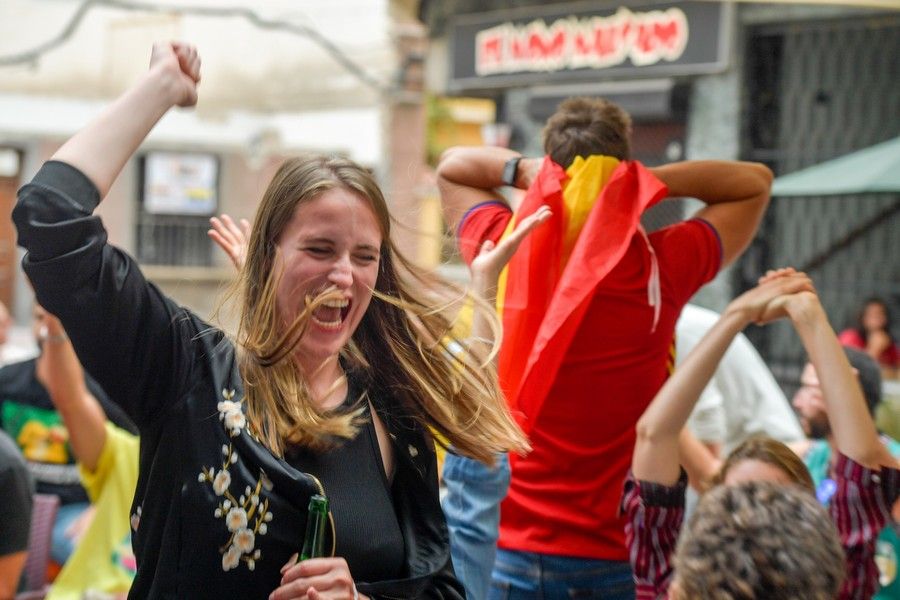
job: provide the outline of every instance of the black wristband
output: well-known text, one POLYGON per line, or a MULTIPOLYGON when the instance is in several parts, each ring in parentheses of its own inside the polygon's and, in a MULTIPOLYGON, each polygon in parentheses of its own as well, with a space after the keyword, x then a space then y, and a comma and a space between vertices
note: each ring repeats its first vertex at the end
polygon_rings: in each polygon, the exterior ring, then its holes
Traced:
POLYGON ((502 175, 502 181, 505 185, 515 187, 519 161, 524 157, 520 156, 515 157, 510 159, 505 163, 502 175))

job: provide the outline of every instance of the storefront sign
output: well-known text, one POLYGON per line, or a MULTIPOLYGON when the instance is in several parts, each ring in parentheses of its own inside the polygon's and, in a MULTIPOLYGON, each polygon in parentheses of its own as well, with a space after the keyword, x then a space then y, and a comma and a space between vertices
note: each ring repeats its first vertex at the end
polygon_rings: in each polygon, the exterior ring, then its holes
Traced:
POLYGON ((566 5, 532 9, 532 13, 506 11, 460 17, 453 24, 451 31, 453 62, 451 87, 458 89, 519 85, 540 82, 556 82, 589 78, 596 79, 599 73, 621 76, 653 76, 713 72, 724 68, 727 55, 727 7, 717 2, 690 2, 620 7, 605 9, 587 8, 583 5, 566 5), (543 10, 553 10, 547 14, 539 14, 543 10))

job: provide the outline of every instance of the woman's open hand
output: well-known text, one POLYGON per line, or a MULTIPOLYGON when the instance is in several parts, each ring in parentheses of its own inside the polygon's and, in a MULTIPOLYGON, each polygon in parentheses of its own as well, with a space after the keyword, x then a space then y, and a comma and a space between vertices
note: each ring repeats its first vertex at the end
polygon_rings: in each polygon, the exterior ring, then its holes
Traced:
POLYGON ((247 219, 240 219, 239 224, 234 221, 229 215, 223 213, 220 217, 211 217, 210 222, 212 228, 208 230, 208 235, 228 256, 237 269, 241 269, 245 261, 250 234, 251 226, 247 219))
POLYGON ((470 266, 473 290, 489 301, 493 299, 500 274, 525 238, 539 225, 546 222, 552 215, 550 208, 544 205, 518 223, 515 229, 510 235, 496 243, 489 240, 483 243, 479 253, 472 262, 470 266))

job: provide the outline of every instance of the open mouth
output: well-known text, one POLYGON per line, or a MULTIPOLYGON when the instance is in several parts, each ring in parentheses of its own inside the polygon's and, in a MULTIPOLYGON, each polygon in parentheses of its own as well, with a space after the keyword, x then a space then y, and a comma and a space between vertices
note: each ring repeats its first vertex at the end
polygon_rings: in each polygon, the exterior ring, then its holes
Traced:
POLYGON ((349 313, 350 308, 352 303, 350 299, 338 299, 326 301, 312 313, 311 318, 314 324, 323 329, 330 330, 338 330, 349 313))

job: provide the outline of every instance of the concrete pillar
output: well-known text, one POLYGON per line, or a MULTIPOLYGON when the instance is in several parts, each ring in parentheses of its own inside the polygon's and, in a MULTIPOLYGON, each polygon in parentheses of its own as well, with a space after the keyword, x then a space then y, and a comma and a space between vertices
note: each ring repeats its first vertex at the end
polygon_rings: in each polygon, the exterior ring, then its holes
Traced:
POLYGON ((426 176, 425 166, 426 146, 426 117, 424 89, 424 59, 428 41, 426 30, 422 24, 407 16, 401 16, 394 25, 393 38, 398 63, 393 89, 386 97, 385 108, 386 133, 385 137, 385 171, 382 179, 389 206, 395 221, 392 225, 393 238, 399 249, 406 257, 415 262, 420 262, 420 248, 423 244, 421 228, 422 214, 419 200, 421 185, 426 176))

